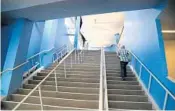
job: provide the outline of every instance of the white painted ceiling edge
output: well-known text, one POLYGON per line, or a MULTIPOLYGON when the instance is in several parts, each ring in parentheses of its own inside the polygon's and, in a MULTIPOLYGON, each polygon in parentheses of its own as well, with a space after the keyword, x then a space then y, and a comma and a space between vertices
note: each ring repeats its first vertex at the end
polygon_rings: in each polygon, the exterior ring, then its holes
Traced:
POLYGON ((89 43, 89 46, 94 47, 104 47, 109 46, 116 43, 116 39, 114 35, 117 33, 120 33, 124 24, 124 14, 122 13, 118 13, 114 12, 116 13, 99 14, 95 15, 82 16, 82 20, 83 22, 81 30, 80 30, 81 32, 89 43))

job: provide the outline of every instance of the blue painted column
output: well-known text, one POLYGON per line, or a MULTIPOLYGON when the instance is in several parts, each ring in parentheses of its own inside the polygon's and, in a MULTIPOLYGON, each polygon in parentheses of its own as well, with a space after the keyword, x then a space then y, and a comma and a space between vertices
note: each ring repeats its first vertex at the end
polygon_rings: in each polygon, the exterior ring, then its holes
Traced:
POLYGON ((69 39, 67 35, 67 29, 65 23, 65 19, 63 18, 59 19, 57 21, 57 28, 55 42, 55 48, 57 48, 57 49, 64 45, 68 45, 69 41, 69 39))
MULTIPOLYGON (((33 25, 31 36, 31 37, 28 50, 27 58, 29 58, 34 55, 40 52, 41 40, 42 40, 44 27, 45 22, 44 21, 42 22, 35 22, 33 25)), ((33 58, 33 60, 30 60, 30 62, 27 68, 26 68, 27 70, 32 67, 32 63, 33 65, 37 63, 36 62, 40 63, 40 59, 39 56, 35 56, 37 57, 33 58)))
MULTIPOLYGON (((27 54, 29 43, 31 31, 33 23, 30 21, 23 19, 19 19, 13 24, 12 29, 12 31, 8 48, 4 65, 4 70, 8 69, 9 68, 13 68, 18 65, 26 61, 27 54)), ((9 71, 2 74, 1 79, 1 95, 7 95, 13 93, 16 89, 20 87, 22 80, 22 76, 24 68, 25 67, 21 67, 13 71, 9 71)))
MULTIPOLYGON (((50 49, 54 48, 55 40, 57 25, 57 20, 48 20, 46 21, 45 22, 43 36, 42 38, 40 51, 50 50, 50 49)), ((42 55, 42 62, 41 64, 45 67, 49 66, 49 64, 50 66, 52 62, 53 52, 48 52, 50 53, 44 53, 46 54, 42 55)))
POLYGON ((78 40, 80 28, 80 17, 77 17, 76 20, 76 29, 74 41, 74 48, 77 49, 78 47, 78 40))
POLYGON ((5 26, 1 27, 1 71, 3 71, 3 67, 5 62, 6 55, 8 50, 8 46, 11 38, 11 35, 10 37, 12 30, 12 25, 7 25, 9 26, 5 26))

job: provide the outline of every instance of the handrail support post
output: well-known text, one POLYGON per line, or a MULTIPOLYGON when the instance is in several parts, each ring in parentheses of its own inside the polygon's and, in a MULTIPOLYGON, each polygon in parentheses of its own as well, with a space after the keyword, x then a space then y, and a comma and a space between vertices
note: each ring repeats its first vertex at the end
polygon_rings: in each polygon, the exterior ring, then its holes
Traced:
POLYGON ((38 88, 40 101, 41 109, 43 111, 43 107, 42 96, 41 91, 41 87, 39 86, 38 88))

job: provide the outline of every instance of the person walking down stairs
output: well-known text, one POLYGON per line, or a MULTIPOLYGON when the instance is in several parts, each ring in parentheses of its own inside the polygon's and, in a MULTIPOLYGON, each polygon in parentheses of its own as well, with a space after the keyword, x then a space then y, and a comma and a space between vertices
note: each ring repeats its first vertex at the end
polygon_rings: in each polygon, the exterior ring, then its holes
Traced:
POLYGON ((125 49, 125 46, 121 46, 121 47, 117 52, 117 56, 118 56, 120 60, 121 70, 121 74, 122 80, 125 80, 125 77, 127 77, 126 67, 129 61, 130 63, 131 59, 130 56, 131 58, 129 51, 125 49))

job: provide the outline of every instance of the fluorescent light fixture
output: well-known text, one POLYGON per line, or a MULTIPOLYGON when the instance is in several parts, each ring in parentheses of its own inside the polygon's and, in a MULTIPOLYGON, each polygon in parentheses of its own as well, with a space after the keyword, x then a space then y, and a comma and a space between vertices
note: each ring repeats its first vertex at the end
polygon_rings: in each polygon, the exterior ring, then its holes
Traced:
POLYGON ((162 30, 162 33, 175 33, 175 30, 162 30))

